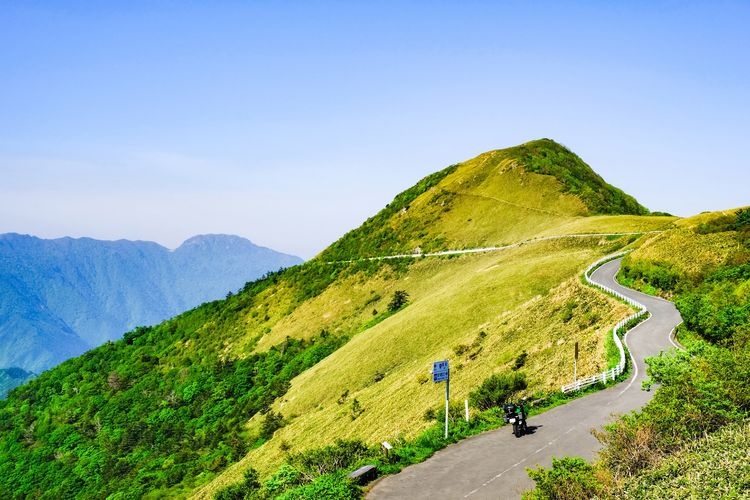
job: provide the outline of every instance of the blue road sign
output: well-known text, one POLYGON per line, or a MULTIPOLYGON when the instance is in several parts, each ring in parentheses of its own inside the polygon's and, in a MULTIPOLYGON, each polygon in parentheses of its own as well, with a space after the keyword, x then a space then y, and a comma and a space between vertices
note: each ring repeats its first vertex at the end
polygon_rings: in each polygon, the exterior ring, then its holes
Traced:
POLYGON ((449 378, 449 364, 447 360, 442 361, 438 361, 433 363, 433 382, 437 383, 438 382, 447 381, 449 378))

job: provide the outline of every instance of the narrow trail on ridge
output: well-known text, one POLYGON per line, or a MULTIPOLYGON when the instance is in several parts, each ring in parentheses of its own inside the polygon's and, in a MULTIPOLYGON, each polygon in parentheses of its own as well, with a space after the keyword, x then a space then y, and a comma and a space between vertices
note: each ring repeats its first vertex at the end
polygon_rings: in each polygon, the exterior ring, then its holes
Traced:
POLYGON ((508 250, 529 244, 553 240, 575 238, 586 238, 618 236, 640 235, 658 233, 662 231, 656 230, 650 231, 632 232, 594 233, 586 233, 555 235, 540 236, 505 245, 496 246, 480 247, 465 249, 446 250, 431 252, 418 252, 369 257, 364 257, 355 259, 336 261, 330 261, 326 264, 343 264, 355 262, 388 260, 392 259, 415 258, 443 256, 495 252, 508 250))
POLYGON ((591 433, 592 429, 599 428, 619 415, 640 408, 649 401, 653 393, 641 390, 641 383, 645 376, 644 358, 658 354, 674 346, 671 340, 671 332, 682 320, 673 303, 619 285, 614 279, 622 260, 616 259, 601 266, 591 276, 592 280, 635 300, 646 306, 652 316, 626 334, 626 342, 635 363, 630 378, 609 388, 575 400, 529 419, 528 424, 534 432, 519 439, 514 437, 507 426, 466 439, 441 450, 425 462, 408 467, 398 474, 377 481, 367 496, 369 500, 399 499, 500 499, 519 498, 523 492, 533 487, 533 482, 526 473, 526 468, 539 466, 550 467, 552 457, 576 456, 592 460, 601 446, 591 433))

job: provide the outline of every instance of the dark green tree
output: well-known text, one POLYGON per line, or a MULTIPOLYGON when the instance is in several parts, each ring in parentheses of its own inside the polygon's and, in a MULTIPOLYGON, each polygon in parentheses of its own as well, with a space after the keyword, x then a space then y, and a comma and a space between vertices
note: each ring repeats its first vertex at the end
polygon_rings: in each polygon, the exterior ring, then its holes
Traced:
POLYGON ((735 229, 740 230, 747 227, 750 227, 750 208, 745 208, 737 211, 735 225, 735 229))
POLYGON ((526 377, 523 372, 514 372, 510 373, 502 373, 493 375, 486 379, 479 388, 469 394, 469 401, 476 409, 485 410, 496 406, 500 406, 508 400, 519 391, 526 389, 527 385, 526 377))
POLYGON ((284 426, 284 421, 282 415, 271 410, 266 413, 261 421, 260 432, 260 437, 264 439, 271 439, 276 430, 284 426))
POLYGON ((392 312, 398 311, 406 305, 409 299, 409 295, 406 291, 402 290, 396 290, 393 295, 391 300, 388 305, 388 310, 392 312))

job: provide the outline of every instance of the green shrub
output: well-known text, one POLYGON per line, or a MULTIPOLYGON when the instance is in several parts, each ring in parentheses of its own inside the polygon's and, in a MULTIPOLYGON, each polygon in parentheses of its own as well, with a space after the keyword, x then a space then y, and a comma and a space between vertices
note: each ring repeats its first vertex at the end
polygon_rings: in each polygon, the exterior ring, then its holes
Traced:
MULTIPOLYGON (((463 402, 457 401, 449 401, 449 421, 454 423, 457 422, 465 421, 465 410, 463 402)), ((444 423, 445 419, 445 402, 434 410, 434 420, 439 423, 444 423)))
POLYGON ((603 462, 617 477, 628 477, 656 464, 664 457, 708 433, 714 432, 729 424, 743 421, 750 416, 750 388, 747 383, 750 378, 750 345, 729 349, 698 342, 691 352, 679 351, 648 359, 648 372, 652 380, 660 384, 659 389, 651 401, 639 412, 626 416, 596 435, 605 446, 599 454, 603 462))
POLYGON ((364 413, 365 409, 364 409, 359 401, 355 397, 352 401, 350 405, 350 417, 352 421, 354 420, 364 413))
POLYGON ((245 471, 242 483, 232 485, 221 490, 214 496, 215 500, 237 500, 262 498, 262 494, 260 490, 260 484, 258 480, 258 473, 254 469, 250 468, 245 471))
POLYGON ((528 474, 535 482, 536 488, 522 497, 526 500, 545 500, 549 499, 562 500, 575 500, 600 497, 604 489, 597 479, 594 468, 580 457, 564 457, 562 458, 553 458, 551 469, 540 468, 536 469, 527 469, 528 474))
POLYGON ((406 305, 408 301, 409 295, 406 291, 402 290, 396 290, 393 295, 391 300, 388 305, 388 310, 392 312, 396 312, 402 308, 406 305))
POLYGON ((329 474, 345 468, 370 455, 372 451, 365 443, 359 440, 337 440, 334 444, 328 446, 290 455, 288 460, 290 465, 299 471, 306 480, 311 481, 319 476, 329 474))
POLYGON ((277 498, 280 500, 308 500, 313 499, 344 500, 357 499, 362 498, 362 492, 357 486, 347 479, 344 473, 340 472, 335 474, 328 474, 318 477, 310 483, 288 490, 277 498))
POLYGON ((730 231, 734 229, 737 221, 736 215, 731 214, 729 215, 723 215, 715 218, 705 223, 703 223, 696 227, 695 232, 699 234, 707 234, 730 231))
POLYGON ((684 320, 687 327, 713 342, 723 342, 729 340, 737 334, 741 332, 750 330, 750 264, 726 267, 710 275, 702 284, 677 298, 676 304, 684 320))
POLYGON ((285 424, 282 414, 271 411, 268 411, 264 416, 261 422, 260 431, 260 437, 264 439, 271 439, 276 430, 280 429, 285 424))
POLYGON ((511 373, 504 373, 492 375, 483 382, 479 388, 469 394, 469 401, 473 407, 483 410, 502 405, 518 392, 527 388, 526 375, 522 372, 515 372, 511 373))
POLYGON ((515 360, 513 365, 512 370, 516 371, 523 367, 525 365, 528 355, 526 351, 523 351, 515 360))
POLYGON ((676 290, 677 286, 684 278, 680 273, 675 270, 671 264, 662 262, 654 262, 625 258, 619 275, 625 278, 624 284, 640 283, 644 283, 652 286, 659 290, 668 291, 672 291, 676 290))
POLYGON ((264 485, 265 491, 271 496, 275 496, 288 489, 298 486, 302 484, 302 474, 296 469, 288 464, 283 464, 264 485))
POLYGON ((459 344, 455 346, 454 345, 453 350, 456 355, 457 356, 461 356, 467 352, 470 348, 470 346, 465 344, 459 344))
POLYGON ((644 419, 636 415, 628 415, 603 430, 594 433, 597 438, 604 446, 600 453, 600 460, 615 477, 629 477, 648 467, 658 463, 667 451, 663 447, 659 441, 658 430, 644 419))
POLYGON ((648 210, 639 204, 636 200, 619 189, 608 184, 576 155, 563 146, 549 139, 540 139, 512 148, 508 151, 519 156, 522 164, 530 172, 555 176, 562 184, 565 191, 578 196, 593 213, 604 214, 626 214, 643 215, 648 214, 648 210))
POLYGON ((734 229, 737 230, 741 230, 745 228, 750 227, 750 208, 745 208, 737 211, 735 215, 736 219, 735 218, 734 229))

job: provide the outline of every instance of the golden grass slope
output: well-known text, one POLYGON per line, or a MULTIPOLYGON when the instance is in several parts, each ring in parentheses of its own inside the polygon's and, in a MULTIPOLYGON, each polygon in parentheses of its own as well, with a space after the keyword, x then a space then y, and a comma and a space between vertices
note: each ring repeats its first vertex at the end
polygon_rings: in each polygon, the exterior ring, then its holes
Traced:
POLYGON ((709 224, 733 212, 733 210, 718 212, 708 212, 691 217, 674 221, 673 226, 662 232, 644 237, 638 244, 638 248, 627 257, 630 262, 641 261, 659 263, 666 263, 676 271, 690 277, 698 276, 707 269, 713 268, 726 263, 731 259, 742 258, 739 254, 743 254, 745 250, 735 237, 732 231, 700 233, 698 230, 702 225, 709 224))
POLYGON ((444 248, 465 248, 512 243, 529 238, 559 224, 561 220, 586 215, 586 207, 578 198, 561 193, 559 182, 552 177, 527 172, 501 151, 493 151, 463 163, 454 174, 447 177, 429 193, 417 199, 406 212, 398 215, 405 221, 395 221, 394 229, 420 214, 427 214, 427 218, 435 221, 429 230, 444 248))
MULTIPOLYGON (((243 471, 251 465, 266 476, 282 463, 285 449, 298 451, 331 443, 337 438, 360 438, 371 443, 415 436, 429 424, 422 417, 427 409, 439 406, 444 386, 433 385, 427 376, 433 360, 450 359, 452 368, 452 399, 461 401, 490 374, 510 369, 516 357, 524 351, 529 355, 524 369, 530 380, 529 392, 557 388, 572 377, 571 352, 576 340, 583 347, 578 373, 588 376, 605 368, 604 341, 612 325, 630 312, 625 306, 581 284, 580 272, 591 262, 625 243, 622 239, 598 238, 572 238, 531 243, 503 252, 466 255, 456 258, 419 258, 395 284, 380 277, 361 286, 353 295, 362 301, 370 287, 384 286, 375 293, 384 294, 386 290, 405 289, 411 296, 411 304, 387 320, 359 334, 331 356, 293 380, 291 390, 273 406, 290 422, 273 439, 247 456, 197 493, 202 498, 241 478, 243 471), (353 421, 351 408, 355 398, 364 411, 353 421), (563 314, 570 305, 574 306, 572 319, 563 314)), ((310 303, 354 308, 343 285, 331 288, 310 303)), ((317 323, 321 325, 327 309, 321 308, 317 323)), ((249 423, 250 430, 257 426, 257 421, 249 423)))
POLYGON ((750 494, 750 421, 743 424, 734 424, 698 440, 653 468, 647 469, 627 481, 622 495, 626 498, 723 498, 732 499, 747 498, 750 494))
MULTIPOLYGON (((349 232, 323 252, 320 257, 324 260, 343 260, 385 255, 505 245, 556 231, 564 224, 581 224, 581 219, 593 214, 582 199, 568 191, 561 181, 553 176, 530 172, 525 165, 528 160, 523 156, 526 149, 541 145, 568 160, 581 161, 574 154, 552 141, 539 140, 513 148, 491 151, 451 167, 424 179, 414 187, 397 196, 391 204, 375 216, 367 220, 361 227, 349 232)), ((652 222, 656 227, 665 225, 671 218, 655 217, 652 222)), ((590 177, 599 177, 590 170, 590 177)))
MULTIPOLYGON (((644 233, 674 227, 676 218, 626 215, 590 216, 590 209, 577 197, 567 192, 556 177, 528 172, 509 149, 488 152, 458 165, 426 188, 405 191, 388 207, 337 242, 315 259, 316 264, 398 254, 521 244, 501 251, 446 257, 420 257, 407 266, 384 264, 376 273, 344 273, 319 294, 295 307, 292 290, 277 286, 263 292, 244 320, 247 333, 224 345, 228 357, 244 357, 252 350, 263 351, 289 337, 309 338, 324 330, 336 335, 353 336, 345 346, 293 380, 289 391, 272 406, 288 422, 273 438, 195 493, 204 498, 239 479, 249 466, 268 476, 283 462, 285 450, 299 451, 332 443, 336 438, 358 438, 372 443, 414 436, 431 424, 422 418, 426 410, 439 406, 444 386, 432 384, 427 373, 433 361, 449 358, 452 368, 452 399, 461 401, 489 375, 509 369, 518 355, 527 352, 528 393, 556 389, 572 378, 572 347, 576 341, 583 348, 578 370, 582 377, 605 369, 604 341, 612 325, 629 314, 629 308, 581 284, 580 273, 594 260, 632 242, 637 236, 540 238, 593 233, 644 233), (410 296, 409 306, 372 327, 373 319, 382 314, 395 290, 405 290, 410 296), (354 400, 361 411, 353 413, 354 400)), ((259 416, 248 423, 248 435, 252 437, 261 421, 259 416)), ((332 274, 345 264, 330 263, 332 274)))

